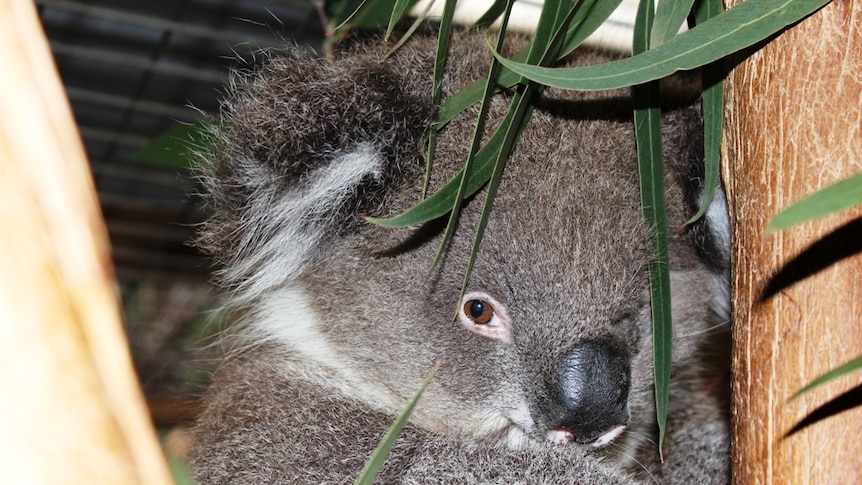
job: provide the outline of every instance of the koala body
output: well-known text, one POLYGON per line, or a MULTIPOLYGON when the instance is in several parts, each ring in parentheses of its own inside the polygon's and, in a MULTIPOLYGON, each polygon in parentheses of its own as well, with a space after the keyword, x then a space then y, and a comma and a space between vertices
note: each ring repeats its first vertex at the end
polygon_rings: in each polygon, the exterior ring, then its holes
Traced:
MULTIPOLYGON (((707 366, 716 324, 712 294, 721 293, 721 269, 700 261, 696 249, 712 254, 723 239, 702 228, 697 249, 684 234, 671 237, 671 263, 674 298, 674 364, 664 464, 657 453, 648 284, 649 233, 641 216, 631 102, 627 91, 582 93, 546 90, 509 161, 464 298, 458 295, 485 192, 466 200, 455 234, 439 265, 430 270, 446 221, 434 221, 408 229, 386 229, 361 221, 361 213, 386 218, 420 201, 425 163, 419 151, 434 111, 430 101, 434 39, 417 38, 383 61, 384 46, 359 47, 331 62, 295 52, 272 58, 265 67, 238 80, 227 98, 205 162, 203 177, 214 214, 203 230, 202 245, 224 266, 220 276, 243 317, 226 339, 233 350, 216 376, 197 430, 192 464, 201 483, 347 483, 354 480, 390 425, 434 366, 440 365, 377 479, 382 483, 722 483, 729 481, 728 413, 718 390, 724 371, 707 366)), ((688 216, 683 187, 702 155, 698 109, 686 107, 668 111, 664 144, 671 171, 668 177, 669 220, 676 226, 688 216)), ((442 186, 464 163, 478 110, 475 105, 440 131, 431 190, 442 186)), ((452 93, 484 74, 491 58, 481 35, 458 39, 450 52, 444 89, 452 93)), ((489 127, 495 126, 505 111, 508 95, 500 94, 491 105, 489 127)), ((604 54, 585 52, 571 62, 594 63, 608 60, 604 54)))

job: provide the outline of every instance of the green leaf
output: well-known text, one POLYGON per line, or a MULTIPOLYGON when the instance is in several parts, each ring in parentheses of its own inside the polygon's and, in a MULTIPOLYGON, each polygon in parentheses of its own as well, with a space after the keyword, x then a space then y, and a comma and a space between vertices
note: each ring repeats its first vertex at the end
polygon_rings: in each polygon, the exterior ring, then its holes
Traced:
MULTIPOLYGON (((438 191, 401 214, 388 219, 366 217, 367 221, 386 227, 405 227, 423 223, 445 215, 454 205, 464 172, 463 168, 438 191)), ((592 2, 584 2, 583 7, 574 11, 571 24, 579 21, 579 25, 569 28, 562 46, 556 56, 566 55, 592 33, 595 29, 614 9, 621 0, 596 0, 592 2)), ((467 179, 464 197, 469 197, 490 180, 496 152, 503 142, 504 134, 512 123, 511 112, 504 119, 483 147, 475 154, 475 161, 467 179)), ((483 99, 488 80, 486 75, 447 100, 440 109, 438 115, 438 128, 453 118, 457 113, 476 102, 483 99), (465 103, 463 107, 459 105, 465 103)), ((500 71, 496 86, 514 85, 521 77, 509 71, 500 71)), ((533 44, 531 43, 515 57, 525 59, 533 44)))
POLYGON ((138 160, 178 168, 190 168, 193 164, 189 150, 202 144, 206 137, 205 133, 211 129, 212 123, 208 121, 200 121, 195 123, 180 126, 157 138, 137 151, 132 157, 138 160))
POLYGON ((862 203, 862 172, 822 189, 787 207, 772 218, 766 226, 765 234, 771 234, 803 222, 822 217, 853 206, 862 203))
POLYGON ((386 53, 385 57, 389 57, 403 46, 421 26, 425 24, 427 20, 429 10, 434 5, 432 0, 426 7, 414 20, 411 25, 407 28, 405 32, 398 40, 392 48, 386 53))
POLYGON ((695 0, 660 0, 656 12, 650 35, 650 44, 651 48, 655 48, 675 36, 687 18, 695 0))
POLYGON ((557 46, 552 46, 554 40, 557 36, 562 26, 570 20, 569 16, 573 8, 579 8, 583 0, 579 0, 576 5, 572 5, 570 1, 552 0, 545 0, 543 6, 527 59, 527 63, 537 65, 551 65, 557 58, 555 55, 549 56, 551 49, 557 46))
POLYGON ((381 467, 387 458, 390 451, 404 427, 409 417, 419 400, 422 394, 433 378, 440 366, 439 362, 435 364, 405 408, 388 430, 379 444, 367 462, 354 483, 358 485, 372 484, 381 467))
POLYGON ((699 0, 696 4, 693 12, 694 14, 695 25, 699 25, 723 12, 723 5, 722 0, 699 0))
POLYGON ((516 98, 511 107, 513 114, 513 122, 508 125, 503 142, 497 150, 492 173, 481 215, 472 246, 470 256, 462 283, 460 297, 463 298, 471 274, 484 232, 490 217, 490 213, 502 176, 506 161, 514 148, 517 139, 523 131, 532 111, 532 99, 540 90, 540 86, 531 83, 524 91, 523 95, 516 98))
MULTIPOLYGON (((438 111, 439 112, 437 123, 440 128, 446 124, 465 109, 481 100, 484 92, 484 87, 487 83, 487 77, 482 77, 459 91, 443 102, 438 111)), ((497 82, 498 89, 502 89, 510 87, 517 83, 521 78, 521 76, 507 69, 501 71, 498 77, 497 82)), ((521 51, 512 58, 525 59, 531 45, 528 45, 525 49, 521 51)))
POLYGON ((650 47, 652 38, 651 31, 653 30, 656 10, 653 0, 641 0, 638 4, 633 32, 632 54, 635 55, 648 51, 650 47))
MULTIPOLYGON (((464 167, 465 173, 470 173, 480 144, 481 138, 491 99, 494 93, 494 83, 499 71, 499 63, 492 59, 485 90, 467 158, 464 167)), ((432 268, 439 263, 455 230, 457 219, 460 213, 461 204, 467 191, 467 177, 461 177, 458 192, 454 199, 454 205, 451 210, 448 223, 433 263, 432 268)), ((497 49, 501 48, 505 39, 506 31, 512 7, 514 0, 507 0, 500 28, 498 32, 497 49)), ((471 271, 472 257, 466 272, 465 283, 471 271)), ((459 302, 465 291, 462 287, 462 293, 459 297, 459 302)), ((432 134, 437 132, 432 128, 432 134)), ((479 244, 475 243, 473 249, 479 244)))
MULTIPOLYGON (((460 182, 464 172, 463 168, 441 188, 424 200, 400 214, 391 218, 385 219, 370 217, 365 217, 366 221, 386 227, 398 228, 420 224, 437 218, 446 214, 450 211, 459 190, 460 182)), ((504 128, 513 121, 508 113, 497 129, 476 155, 474 165, 468 178, 466 194, 471 195, 484 185, 490 178, 494 160, 494 148, 501 145, 504 135, 504 128)))
MULTIPOLYGON (((435 61, 433 71, 432 102, 432 106, 438 106, 442 97, 443 83, 445 68, 452 31, 452 24, 457 0, 446 0, 438 34, 438 39, 435 56, 435 61)), ((427 137, 426 167, 421 199, 425 199, 430 183, 436 146, 437 134, 439 130, 439 126, 435 124, 430 127, 427 137)))
POLYGON ((405 12, 414 2, 410 0, 395 0, 395 3, 391 10, 391 14, 385 36, 387 40, 390 36, 394 28, 404 15, 405 12))
POLYGON ((612 89, 640 84, 665 77, 677 71, 699 67, 751 46, 779 32, 825 6, 831 0, 812 0, 808 1, 792 0, 747 0, 655 48, 629 58, 600 65, 571 68, 550 68, 533 66, 504 59, 495 54, 504 66, 528 78, 543 84, 565 89, 592 90, 612 89))
POLYGON ((358 16, 368 0, 360 0, 359 4, 349 13, 345 12, 346 7, 354 2, 348 1, 341 2, 331 2, 327 6, 330 13, 328 27, 331 34, 344 28, 358 16))
POLYGON ((495 0, 486 11, 473 25, 474 28, 483 28, 492 25, 506 11, 509 0, 495 0))
POLYGON ((566 56, 572 52, 578 47, 607 20, 622 2, 622 0, 594 0, 583 2, 582 7, 577 10, 575 15, 571 20, 569 29, 566 35, 566 39, 560 51, 560 58, 566 56))
POLYGON ((166 458, 167 465, 174 485, 195 485, 195 481, 187 463, 182 459, 173 455, 168 455, 166 458))
MULTIPOLYGON (((531 115, 533 107, 532 99, 540 95, 544 87, 530 81, 523 90, 514 95, 509 112, 514 112, 513 121, 508 127, 502 144, 497 152, 493 170, 488 187, 479 222, 476 231, 460 292, 459 301, 464 296, 490 215, 506 163, 527 123, 531 115)), ((566 1, 545 0, 533 44, 529 57, 540 65, 546 65, 554 62, 558 57, 559 46, 563 40, 566 28, 583 4, 582 0, 570 6, 566 1)))
MULTIPOLYGON (((694 223, 704 215, 712 200, 719 180, 720 145, 722 136, 723 116, 724 109, 723 84, 724 67, 720 62, 715 62, 703 67, 702 76, 704 88, 702 99, 704 130, 704 195, 697 213, 688 220, 686 224, 694 223)), ((695 12, 695 21, 698 25, 721 13, 722 9, 721 0, 702 0, 695 12)))
MULTIPOLYGON (((579 9, 576 16, 572 19, 570 28, 563 46, 560 51, 560 56, 566 56, 583 43, 585 39, 595 31, 610 15, 619 5, 622 0, 595 0, 591 2, 585 2, 583 7, 579 9)), ((483 77, 472 83, 445 101, 440 107, 438 122, 442 127, 458 114, 481 99, 487 79, 483 77)), ((521 76, 508 69, 502 69, 497 80, 498 89, 508 88, 519 82, 521 76)), ((528 53, 532 47, 532 42, 511 58, 518 62, 526 60, 528 53)))
MULTIPOLYGON (((454 205, 460 191, 461 180, 466 170, 461 169, 454 177, 435 193, 399 215, 386 219, 365 217, 366 221, 386 227, 405 227, 423 223, 440 217, 448 213, 454 205)), ((476 153, 474 165, 467 178, 465 196, 469 197, 490 180, 499 151, 507 141, 507 133, 511 133, 511 127, 518 122, 518 134, 523 128, 515 114, 520 110, 511 108, 484 146, 476 153)), ((531 50, 537 54, 530 54, 545 63, 551 63, 559 56, 559 52, 554 50, 552 43, 558 43, 562 38, 560 30, 553 32, 550 28, 544 27, 540 31, 542 37, 537 37, 532 45, 539 45, 531 50)), ((561 2, 546 2, 544 8, 552 9, 552 13, 544 14, 540 19, 540 23, 548 22, 566 25, 580 12, 574 7, 562 16, 559 11, 561 2)), ((513 98, 513 105, 515 104, 520 95, 513 98)), ((524 112, 528 118, 530 112, 524 112)))
POLYGON ((328 16, 329 30, 333 31, 343 27, 352 28, 364 28, 373 29, 388 26, 391 20, 397 3, 407 3, 405 9, 413 6, 417 0, 410 0, 406 2, 399 0, 353 0, 333 1, 325 1, 325 8, 328 16))
POLYGON ((822 375, 804 387, 792 396, 791 400, 795 399, 808 392, 820 386, 844 376, 856 371, 862 369, 862 356, 860 356, 822 375))
MULTIPOLYGON (((633 87, 635 131, 637 147, 642 210, 647 226, 653 228, 652 240, 654 257, 649 266, 651 307, 651 314, 653 330, 656 419, 659 431, 658 448, 661 456, 665 436, 672 355, 672 330, 669 264, 665 206, 664 201, 664 175, 662 159, 661 115, 658 82, 651 82, 633 87)), ((639 6, 634 27, 633 54, 649 50, 654 8, 652 0, 642 0, 639 6)))

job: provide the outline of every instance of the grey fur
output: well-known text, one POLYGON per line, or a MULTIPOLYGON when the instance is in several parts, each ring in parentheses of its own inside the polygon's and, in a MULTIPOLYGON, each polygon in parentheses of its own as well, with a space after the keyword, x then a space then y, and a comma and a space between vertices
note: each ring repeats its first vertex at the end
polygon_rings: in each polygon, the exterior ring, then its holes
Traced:
MULTIPOLYGON (((709 364, 716 333, 710 295, 723 272, 701 262, 686 235, 673 234, 671 244, 675 329, 674 368, 664 465, 659 461, 655 445, 651 335, 647 291, 648 236, 640 214, 631 107, 627 92, 579 93, 547 90, 508 166, 468 289, 496 311, 492 324, 476 325, 462 312, 453 323, 461 280, 482 200, 471 200, 464 209, 457 232, 439 268, 428 273, 441 234, 439 221, 406 230, 388 230, 360 222, 359 214, 395 215, 419 200, 424 163, 418 150, 432 111, 429 101, 433 40, 419 38, 383 62, 380 47, 360 47, 331 63, 296 54, 273 58, 265 68, 240 80, 226 102, 203 173, 214 215, 204 229, 202 244, 224 267, 221 277, 245 318, 226 341, 235 349, 215 378, 206 410, 196 429, 193 465, 201 483, 350 483, 384 433, 436 361, 441 365, 379 477, 380 483, 725 483, 729 481, 727 410, 720 392, 709 387, 724 374, 709 364), (613 424, 626 424, 625 433, 598 449, 590 444, 613 424), (567 445, 551 444, 547 432, 563 428, 580 430, 567 445), (603 406, 616 403, 619 395, 621 410, 605 417, 603 406), (628 394, 614 376, 629 377, 628 394), (596 417, 595 425, 583 424, 583 416, 596 417), (600 363, 580 364, 596 355, 600 363)), ((664 150, 674 169, 667 179, 670 227, 685 221, 684 189, 688 165, 700 161, 699 115, 696 106, 669 111, 664 150)), ((438 188, 464 163, 476 107, 442 131, 432 184, 438 188)), ((490 58, 480 35, 457 41, 449 61, 446 88, 451 93, 484 73, 490 58)), ((602 53, 584 52, 572 62, 593 63, 608 59, 602 53)), ((506 98, 497 96, 490 119, 501 119, 506 98)))

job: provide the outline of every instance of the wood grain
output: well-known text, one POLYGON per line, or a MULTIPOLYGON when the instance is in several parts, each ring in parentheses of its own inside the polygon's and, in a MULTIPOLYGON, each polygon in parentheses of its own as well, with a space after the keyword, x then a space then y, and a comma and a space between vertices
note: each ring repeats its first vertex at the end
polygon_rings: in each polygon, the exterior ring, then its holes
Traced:
POLYGON ((81 143, 32 2, 19 0, 0 0, 0 221, 0 417, 0 483, 167 484, 170 480, 135 378, 123 333, 111 269, 107 238, 81 143))
POLYGON ((769 218, 782 208, 816 190, 862 170, 862 2, 849 0, 834 2, 768 44, 734 69, 728 79, 723 166, 734 230, 733 277, 734 324, 733 383, 734 482, 745 484, 862 484, 862 377, 856 373, 791 402, 791 395, 813 379, 862 353, 862 210, 853 209, 767 237, 762 233, 769 218))

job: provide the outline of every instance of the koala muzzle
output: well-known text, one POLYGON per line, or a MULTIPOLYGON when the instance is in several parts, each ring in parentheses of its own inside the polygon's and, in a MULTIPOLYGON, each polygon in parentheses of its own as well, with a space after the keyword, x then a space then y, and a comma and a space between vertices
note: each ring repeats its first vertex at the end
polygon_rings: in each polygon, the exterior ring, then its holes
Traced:
POLYGON ((624 351, 612 344, 604 342, 586 342, 576 347, 563 358, 558 375, 558 391, 562 413, 556 427, 570 431, 575 441, 582 444, 602 441, 612 433, 614 438, 628 422, 629 414, 627 403, 630 383, 630 366, 628 357, 624 351))

